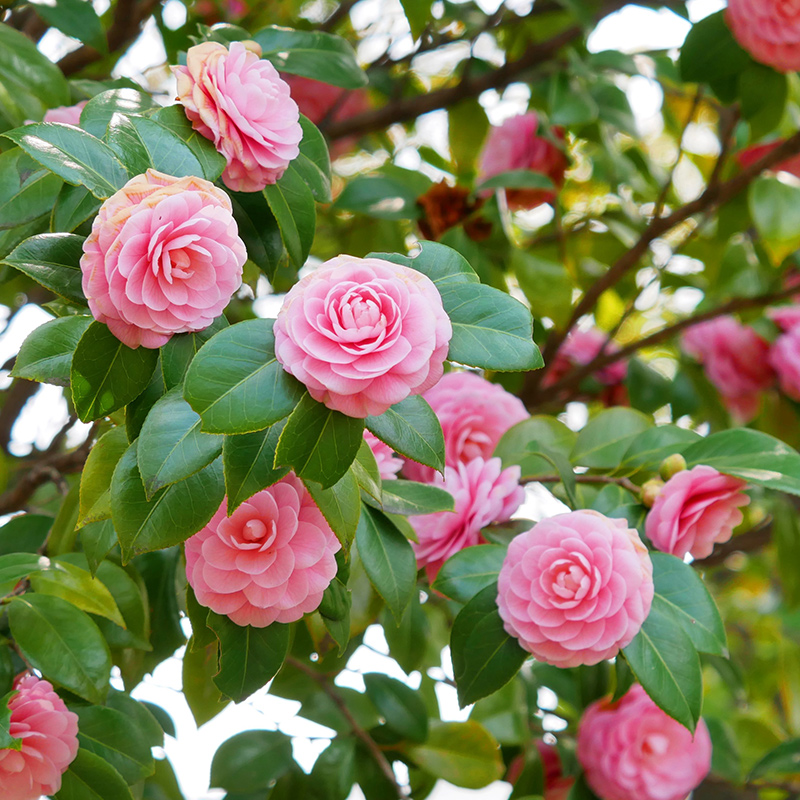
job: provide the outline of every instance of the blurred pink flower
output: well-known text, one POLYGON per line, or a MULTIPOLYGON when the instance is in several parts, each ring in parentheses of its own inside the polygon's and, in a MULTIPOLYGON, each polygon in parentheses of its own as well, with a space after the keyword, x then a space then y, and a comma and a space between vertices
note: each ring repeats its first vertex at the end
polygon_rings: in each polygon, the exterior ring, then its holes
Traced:
POLYGON ((443 308, 439 291, 430 279, 418 271, 377 258, 364 259, 344 255, 329 260, 289 290, 274 326, 276 357, 286 371, 305 384, 311 396, 328 407, 352 417, 379 415, 408 396, 423 393, 441 378, 452 330, 450 321, 443 308))
MULTIPOLYGON (((576 367, 586 365, 593 361, 602 351, 604 355, 613 353, 619 350, 618 345, 612 341, 607 344, 608 336, 600 330, 594 328, 587 330, 573 329, 557 351, 553 364, 544 379, 544 386, 553 385, 576 367)), ((596 371, 592 376, 599 382, 607 386, 615 386, 621 384, 627 376, 627 363, 621 360, 608 365, 596 371)))
POLYGON ((636 684, 618 702, 610 703, 607 699, 594 702, 586 710, 580 722, 577 740, 577 757, 583 768, 590 788, 603 800, 684 800, 703 780, 710 770, 712 746, 706 723, 701 718, 693 736, 686 728, 658 708, 640 685, 636 684))
MULTIPOLYGON (((744 169, 759 161, 768 154, 783 143, 785 139, 768 143, 755 145, 746 148, 738 153, 736 159, 744 169)), ((771 167, 771 170, 777 172, 781 171, 790 173, 797 177, 800 177, 800 154, 787 159, 771 167)))
POLYGON ((302 483, 292 472, 285 477, 242 503, 230 517, 226 516, 226 500, 205 528, 190 538, 185 545, 187 578, 201 604, 243 626, 265 627, 275 622, 287 623, 296 621, 319 606, 324 592, 338 571, 334 555, 340 548, 340 543, 302 483))
POLYGON ((185 108, 187 116, 198 133, 214 142, 216 148, 228 160, 222 179, 228 188, 235 191, 259 191, 280 179, 291 161, 297 157, 302 136, 297 105, 291 97, 289 88, 269 61, 260 59, 260 48, 254 43, 233 42, 229 50, 219 43, 206 42, 189 48, 185 66, 175 66, 171 68, 177 78, 178 100, 185 108))
POLYGON ((761 393, 771 387, 775 377, 768 358, 769 344, 751 328, 742 325, 733 316, 722 316, 690 327, 683 336, 682 342, 684 350, 703 365, 709 381, 716 387, 727 407, 742 421, 746 421, 757 415, 761 393))
POLYGON ((560 667, 592 665, 614 656, 634 638, 649 612, 654 592, 651 560, 636 531, 628 528, 625 520, 609 518, 595 511, 581 510, 558 515, 541 521, 511 541, 498 581, 498 608, 507 632, 539 660, 560 667))
MULTIPOLYGON (((451 467, 479 456, 486 459, 491 457, 499 440, 508 429, 529 416, 522 401, 499 386, 474 373, 468 372, 450 372, 423 395, 438 417, 443 429, 445 444, 445 463, 451 467)), ((404 474, 413 481, 433 482, 437 474, 434 469, 409 460, 405 463, 404 474)))
POLYGON ((53 108, 46 111, 43 118, 43 122, 70 124, 68 125, 79 126, 81 113, 88 101, 82 101, 74 105, 53 108))
POLYGON ((41 795, 53 795, 61 789, 62 775, 78 753, 78 718, 55 692, 51 684, 32 675, 25 675, 17 678, 13 686, 17 693, 7 704, 11 712, 9 732, 12 737, 23 740, 21 750, 0 749, 0 794, 4 800, 38 800, 41 795))
POLYGON ((772 343, 769 353, 769 363, 776 372, 780 388, 787 396, 796 401, 800 401, 800 327, 795 326, 780 336, 772 343))
POLYGON ((102 204, 89 236, 84 243, 81 261, 82 286, 93 316, 106 324, 115 336, 130 347, 158 348, 167 342, 175 333, 204 330, 220 315, 241 283, 242 267, 247 257, 245 246, 239 237, 228 194, 200 177, 176 178, 150 169, 145 174, 135 177, 102 204))
MULTIPOLYGON (((533 208, 543 203, 551 203, 555 200, 557 190, 563 186, 564 176, 568 163, 565 153, 548 138, 536 135, 539 128, 539 119, 535 112, 531 112, 509 118, 499 126, 491 127, 479 158, 478 179, 479 184, 496 175, 509 171, 528 169, 549 177, 555 186, 556 191, 540 189, 506 189, 506 195, 509 207, 513 209, 533 208)), ((554 127, 551 131, 553 138, 563 142, 563 130, 554 127)))
POLYGON ((724 16, 734 36, 742 47, 756 60, 781 72, 791 72, 800 70, 800 7, 791 0, 728 0, 728 8, 724 16))
POLYGON ((425 567, 429 580, 433 581, 441 566, 454 553, 481 542, 481 529, 494 522, 508 521, 524 500, 524 489, 519 485, 520 469, 517 465, 504 469, 499 458, 484 459, 477 457, 468 462, 446 467, 444 480, 436 482, 453 496, 456 510, 409 517, 409 521, 417 534, 418 542, 413 545, 419 567, 425 567))
POLYGON ((397 474, 403 466, 403 460, 395 456, 393 450, 369 431, 364 429, 364 439, 368 444, 376 460, 380 474, 381 480, 391 480, 397 478, 397 474))
POLYGON ((663 486, 645 520, 645 534, 657 549, 681 558, 688 552, 698 560, 710 555, 715 544, 730 540, 734 528, 742 522, 743 516, 740 508, 749 504, 750 498, 743 491, 747 485, 744 481, 721 473, 709 466, 701 465, 688 470, 677 472, 663 486))

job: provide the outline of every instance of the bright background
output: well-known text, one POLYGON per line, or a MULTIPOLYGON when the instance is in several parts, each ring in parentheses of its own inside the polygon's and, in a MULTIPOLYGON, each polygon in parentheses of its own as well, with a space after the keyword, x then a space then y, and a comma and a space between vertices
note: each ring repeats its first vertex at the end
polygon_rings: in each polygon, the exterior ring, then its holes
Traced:
MULTIPOLYGON (((178 738, 166 737, 165 751, 173 765, 187 800, 221 800, 225 792, 209 788, 210 763, 216 748, 230 736, 247 729, 278 729, 293 739, 294 757, 308 772, 335 732, 297 716, 300 703, 270 696, 265 688, 237 706, 232 704, 198 730, 181 691, 181 648, 133 691, 134 697, 161 705, 174 719, 178 738)), ((591 52, 613 49, 631 53, 680 47, 691 25, 671 11, 628 6, 603 20, 588 40, 591 52)), ((359 58, 365 65, 391 47, 394 58, 412 50, 413 43, 399 0, 361 0, 351 11, 352 23, 366 38, 358 50, 359 58)), ((12 432, 12 450, 16 456, 30 452, 34 444, 43 449, 69 418, 61 388, 44 385, 25 407, 12 432)), ((388 651, 381 627, 371 626, 336 683, 364 691, 363 673, 381 671, 418 688, 421 677, 417 671, 407 675, 386 655, 388 651)), ((131 77, 149 88, 163 90, 165 103, 170 101, 173 88, 164 67, 166 56, 154 27, 148 28, 120 62, 116 74, 131 77)), ((626 90, 642 136, 658 136, 661 126, 660 110, 663 96, 657 83, 639 75, 619 84, 626 90)), ((420 160, 414 147, 425 143, 445 154, 447 147, 447 116, 443 110, 420 117, 413 140, 399 144, 393 160, 401 166, 418 169, 420 160)), ((0 365, 16 354, 25 335, 51 317, 36 305, 23 308, 0 334, 0 365)), ((526 109, 530 93, 524 85, 514 84, 501 93, 489 90, 479 99, 494 125, 526 109)), ((507 800, 511 786, 500 781, 480 791, 459 789, 440 780, 430 800, 507 800)), ((516 516, 537 520, 567 510, 545 490, 534 484, 516 516)), ((417 60, 415 65, 422 73, 440 74, 452 68, 452 62, 465 57, 456 45, 445 54, 431 54, 417 60)), ((439 682, 436 686, 442 720, 466 720, 470 709, 459 710, 454 688, 439 682)), ((51 29, 39 47, 54 60, 80 44, 51 29)), ((281 301, 265 283, 260 288, 255 312, 266 317, 275 317, 281 301)), ((725 6, 720 0, 688 0, 689 17, 694 22, 725 6)), ((699 190, 698 177, 689 170, 676 172, 676 186, 690 198, 699 190)), ((164 20, 177 29, 185 20, 185 8, 179 0, 169 0, 164 10, 164 20)), ((703 131, 690 125, 685 143, 691 151, 701 152, 708 140, 703 131)), ((580 404, 570 404, 564 421, 578 429, 586 422, 586 409, 580 404)), ((488 36, 476 53, 491 62, 503 58, 488 36)), ((345 175, 365 167, 364 160, 356 157, 339 162, 335 167, 345 175)), ((448 648, 444 649, 436 678, 452 677, 448 648)), ((70 430, 69 444, 76 444, 84 438, 89 426, 79 423, 70 430)), ((505 5, 523 14, 531 8, 530 0, 510 0, 505 5)), ((545 714, 544 728, 557 732, 561 724, 560 718, 545 714)), ((495 0, 476 0, 486 13, 493 13, 500 4, 495 0)), ((544 709, 552 699, 545 688, 539 700, 544 709)), ((363 800, 363 795, 356 786, 348 800, 363 800)), ((94 0, 99 12, 108 7, 108 0, 94 0)), ((0 386, 10 382, 7 372, 0 372, 0 386)), ((646 74, 646 56, 639 68, 646 74)), ((539 213, 548 214, 550 208, 542 206, 539 213)), ((187 636, 190 632, 188 620, 184 620, 187 636)))

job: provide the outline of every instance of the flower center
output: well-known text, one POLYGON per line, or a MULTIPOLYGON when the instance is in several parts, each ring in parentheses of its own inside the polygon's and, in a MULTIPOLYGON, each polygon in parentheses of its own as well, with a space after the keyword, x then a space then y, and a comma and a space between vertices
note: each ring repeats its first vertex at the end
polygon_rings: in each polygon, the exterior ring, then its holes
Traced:
MULTIPOLYGON (((174 232, 175 226, 173 222, 167 222, 158 229, 148 244, 148 255, 154 276, 163 276, 167 283, 172 284, 176 279, 185 280, 192 277, 193 273, 191 252, 195 244, 200 238, 198 234, 174 232)), ((198 249, 203 253, 207 253, 203 247, 198 249)))
POLYGON ((571 553, 570 557, 557 560, 551 566, 546 577, 546 583, 549 587, 549 592, 555 605, 561 607, 573 607, 589 596, 595 594, 599 585, 600 576, 596 568, 589 564, 585 557, 578 553, 571 553))

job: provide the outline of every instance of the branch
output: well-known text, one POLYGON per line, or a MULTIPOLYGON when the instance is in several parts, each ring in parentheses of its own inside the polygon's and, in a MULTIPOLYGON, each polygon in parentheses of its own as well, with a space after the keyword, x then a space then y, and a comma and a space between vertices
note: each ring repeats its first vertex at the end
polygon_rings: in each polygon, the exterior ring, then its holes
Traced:
MULTIPOLYGON (((638 497, 641 491, 639 487, 627 478, 602 475, 575 474, 574 477, 577 483, 592 484, 615 484, 620 486, 638 497)), ((544 475, 546 476, 524 477, 520 478, 520 483, 560 483, 564 481, 560 475, 544 475)))
POLYGON ((353 7, 359 0, 341 0, 337 7, 325 21, 319 26, 319 30, 329 32, 335 29, 339 22, 347 16, 353 7))
POLYGON ((11 440, 11 433, 14 425, 24 407, 40 388, 40 383, 21 379, 16 379, 5 394, 0 416, 0 447, 6 454, 11 440))
POLYGON ((285 661, 300 670, 315 681, 336 706, 346 720, 355 736, 361 740, 385 777, 391 784, 398 800, 407 800, 407 795, 398 782, 391 765, 385 755, 372 738, 356 721, 343 699, 326 677, 293 656, 289 656, 285 661))

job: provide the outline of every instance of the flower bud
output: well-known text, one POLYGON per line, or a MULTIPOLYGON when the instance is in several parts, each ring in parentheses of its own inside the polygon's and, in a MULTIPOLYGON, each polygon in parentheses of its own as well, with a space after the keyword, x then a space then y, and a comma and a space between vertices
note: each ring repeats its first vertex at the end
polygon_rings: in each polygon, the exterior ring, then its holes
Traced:
POLYGON ((664 485, 664 482, 658 479, 652 479, 643 484, 641 491, 641 501, 646 507, 651 508, 662 489, 664 485))
POLYGON ((659 468, 659 475, 664 481, 668 481, 675 474, 686 469, 687 465, 685 458, 680 453, 675 453, 663 460, 659 468))

